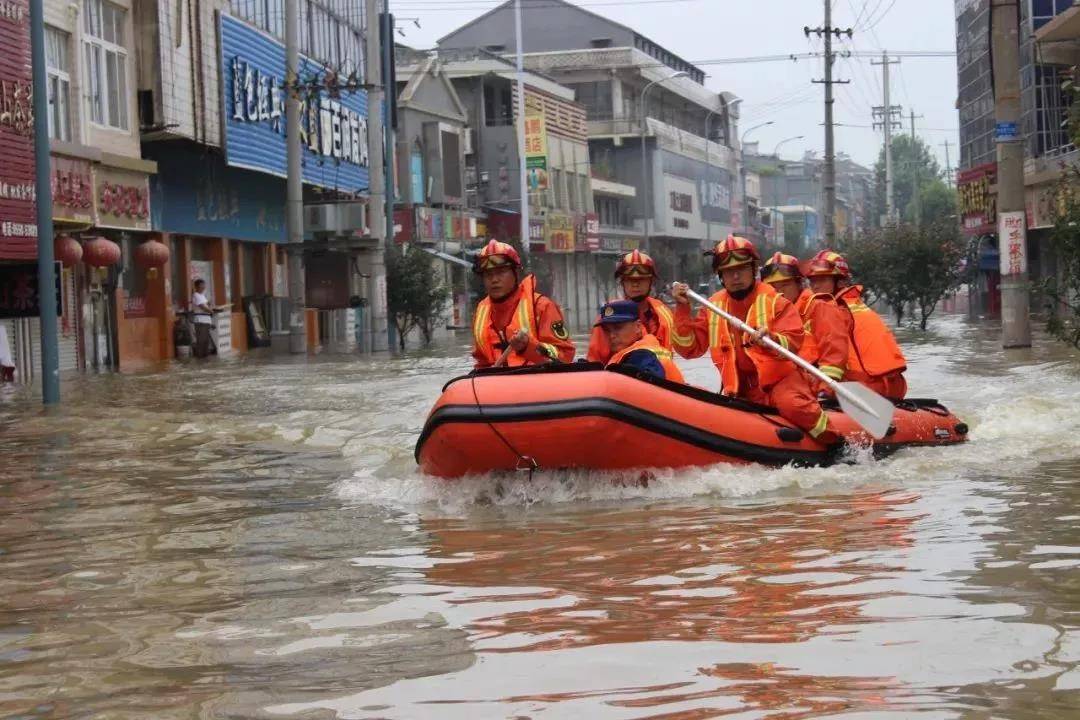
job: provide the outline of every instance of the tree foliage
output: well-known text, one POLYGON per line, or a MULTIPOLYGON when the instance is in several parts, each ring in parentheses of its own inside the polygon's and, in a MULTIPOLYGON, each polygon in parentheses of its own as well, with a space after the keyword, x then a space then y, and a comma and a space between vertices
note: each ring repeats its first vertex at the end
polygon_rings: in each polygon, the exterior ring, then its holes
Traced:
POLYGON ((386 254, 388 310, 397 330, 400 350, 404 350, 408 333, 416 327, 420 330, 425 344, 430 344, 436 323, 447 304, 448 292, 442 281, 440 272, 434 265, 432 256, 415 246, 409 246, 403 253, 397 248, 389 248, 386 254))
MULTIPOLYGON (((904 134, 893 137, 891 143, 893 170, 894 203, 896 208, 909 222, 914 220, 914 188, 932 184, 941 178, 941 169, 929 146, 920 138, 904 134)), ((876 222, 879 217, 885 215, 887 207, 885 154, 883 148, 875 165, 875 192, 873 196, 871 218, 876 222)), ((923 221, 935 222, 938 218, 922 213, 923 221)))
POLYGON ((902 321, 908 304, 917 308, 920 327, 925 330, 928 321, 941 299, 958 288, 967 278, 969 244, 953 220, 941 220, 918 228, 907 223, 869 231, 859 238, 851 241, 842 248, 858 282, 865 286, 868 302, 882 300, 889 306, 898 322, 902 321))
POLYGON ((1080 181, 1080 170, 1072 166, 1065 171, 1057 189, 1057 199, 1054 226, 1051 233, 1051 240, 1056 251, 1058 272, 1057 277, 1046 280, 1043 286, 1048 305, 1048 331, 1061 340, 1080 349, 1080 201, 1077 197, 1076 188, 1080 181))

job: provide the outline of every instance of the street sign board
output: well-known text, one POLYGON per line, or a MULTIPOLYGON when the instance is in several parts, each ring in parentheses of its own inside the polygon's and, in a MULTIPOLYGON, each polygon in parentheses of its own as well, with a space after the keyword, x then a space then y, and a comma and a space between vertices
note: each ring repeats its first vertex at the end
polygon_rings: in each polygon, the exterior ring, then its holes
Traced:
POLYGON ((995 128, 995 138, 996 142, 1012 142, 1017 140, 1019 135, 1017 123, 1013 122, 997 122, 995 128))

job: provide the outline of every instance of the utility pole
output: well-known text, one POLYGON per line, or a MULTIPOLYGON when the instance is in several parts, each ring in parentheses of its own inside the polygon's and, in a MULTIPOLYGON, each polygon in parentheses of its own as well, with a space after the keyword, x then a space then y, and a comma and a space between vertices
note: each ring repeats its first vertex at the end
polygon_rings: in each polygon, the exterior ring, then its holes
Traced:
POLYGON ((59 355, 57 326, 56 275, 53 240, 51 172, 48 114, 47 73, 45 53, 44 1, 30 0, 31 56, 33 96, 34 143, 36 182, 35 186, 38 266, 38 299, 40 315, 42 387, 44 405, 54 405, 60 402, 59 377, 59 355))
POLYGON ((947 138, 942 144, 944 146, 946 163, 946 172, 947 184, 951 187, 955 185, 951 164, 949 148, 950 148, 950 143, 947 138))
POLYGON ((891 105, 889 73, 889 64, 899 64, 900 60, 890 60, 887 52, 883 51, 881 62, 871 60, 871 65, 881 65, 883 74, 883 106, 871 108, 875 121, 872 126, 876 128, 880 124, 884 133, 884 144, 886 171, 886 220, 890 223, 894 221, 896 217, 894 201, 894 191, 892 157, 891 138, 893 129, 903 127, 900 123, 893 119, 901 113, 900 106, 891 105), (875 120, 881 118, 880 123, 875 120))
POLYGON ((530 199, 528 189, 526 159, 526 109, 524 79, 522 15, 521 0, 515 0, 515 27, 517 110, 517 127, 519 163, 520 232, 524 264, 528 267, 531 247, 529 207, 530 199))
POLYGON ((816 28, 803 27, 807 37, 812 33, 824 38, 824 79, 811 81, 816 84, 823 84, 825 89, 825 146, 824 169, 824 192, 825 240, 828 247, 835 245, 836 236, 835 227, 835 205, 836 191, 833 104, 833 84, 847 84, 851 81, 834 81, 832 72, 835 56, 832 50, 832 40, 846 34, 850 40, 854 31, 850 28, 843 30, 832 27, 831 7, 833 0, 824 0, 824 23, 822 27, 816 28))
POLYGON ((290 301, 289 348, 291 353, 304 353, 307 349, 305 321, 305 297, 303 256, 302 179, 300 126, 300 100, 298 92, 299 44, 299 0, 285 0, 286 88, 287 195, 286 200, 286 221, 289 293, 290 301))
POLYGON ((914 204, 914 219, 916 228, 921 227, 921 200, 920 196, 921 182, 916 140, 915 125, 915 119, 925 117, 921 115, 916 116, 913 110, 909 109, 910 117, 910 132, 912 143, 913 172, 912 191, 912 197, 914 204))
POLYGON ((995 134, 998 175, 997 205, 998 209, 998 239, 1001 262, 1001 283, 1002 343, 1004 348, 1031 347, 1031 340, 1023 167, 1024 148, 1019 136, 1020 100, 1018 7, 1017 0, 997 0, 991 6, 991 54, 994 71, 995 134))
MULTIPOLYGON (((383 335, 390 341, 389 336, 381 332, 377 322, 376 310, 385 306, 385 298, 376 297, 381 286, 379 278, 385 278, 384 267, 379 259, 380 253, 394 251, 387 242, 385 222, 385 190, 384 173, 385 145, 382 108, 384 95, 382 82, 373 82, 379 76, 382 59, 380 36, 380 0, 364 0, 365 10, 366 54, 365 59, 366 76, 365 81, 369 87, 367 116, 368 128, 369 190, 367 219, 370 236, 377 241, 377 249, 370 263, 365 263, 364 283, 368 304, 363 313, 365 344, 368 352, 381 348, 383 335)), ((387 332, 391 331, 393 324, 387 323, 387 332)))

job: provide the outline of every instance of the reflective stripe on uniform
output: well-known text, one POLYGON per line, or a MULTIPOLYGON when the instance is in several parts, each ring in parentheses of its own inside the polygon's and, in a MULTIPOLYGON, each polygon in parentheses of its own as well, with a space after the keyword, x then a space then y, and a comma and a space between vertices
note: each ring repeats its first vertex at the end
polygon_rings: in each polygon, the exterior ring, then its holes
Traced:
POLYGON ((825 412, 822 412, 814 426, 809 432, 810 436, 816 439, 823 433, 826 431, 828 422, 828 417, 825 412))
MULTIPOLYGON (((673 314, 669 308, 661 302, 650 303, 652 308, 656 311, 659 321, 665 326, 668 336, 673 344, 683 347, 691 347, 694 339, 692 334, 683 335, 677 334, 675 320, 673 314)), ((711 314, 712 318, 716 314, 711 314)))
POLYGON ((485 354, 489 354, 490 350, 487 344, 487 327, 490 315, 491 307, 489 301, 485 300, 478 305, 473 327, 475 341, 478 349, 485 354))
POLYGON ((829 365, 820 365, 819 370, 832 379, 838 381, 842 380, 845 373, 845 368, 829 365))

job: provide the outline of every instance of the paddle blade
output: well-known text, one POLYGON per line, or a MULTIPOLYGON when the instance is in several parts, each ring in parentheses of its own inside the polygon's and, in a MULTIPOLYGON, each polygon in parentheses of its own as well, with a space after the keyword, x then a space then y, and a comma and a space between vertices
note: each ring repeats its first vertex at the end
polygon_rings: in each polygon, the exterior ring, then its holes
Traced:
POLYGON ((891 401, 879 395, 863 385, 853 382, 848 382, 837 385, 844 391, 838 391, 837 395, 842 411, 850 417, 876 439, 880 440, 886 436, 891 425, 895 407, 891 401))

